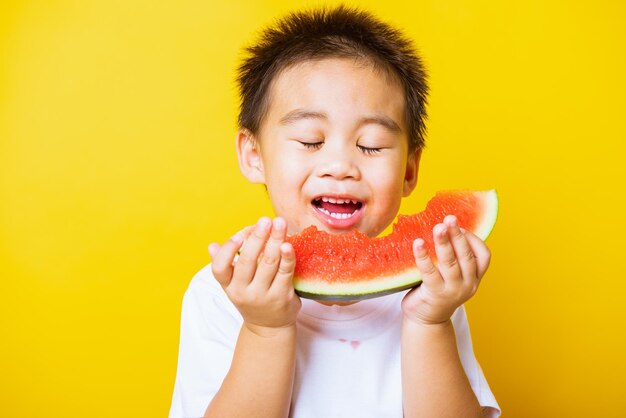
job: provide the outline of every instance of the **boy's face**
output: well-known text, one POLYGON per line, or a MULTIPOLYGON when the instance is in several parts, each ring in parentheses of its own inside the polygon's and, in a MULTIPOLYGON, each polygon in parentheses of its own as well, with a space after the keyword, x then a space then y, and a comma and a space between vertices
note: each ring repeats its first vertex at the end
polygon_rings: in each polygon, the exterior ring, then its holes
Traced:
POLYGON ((238 134, 237 148, 241 170, 250 181, 266 185, 276 215, 286 219, 289 233, 293 234, 310 225, 316 225, 319 229, 334 233, 346 232, 355 228, 369 236, 376 236, 392 222, 399 209, 401 198, 410 194, 416 183, 420 152, 408 152, 408 138, 404 116, 405 103, 403 90, 397 81, 390 79, 385 73, 373 69, 371 65, 347 59, 325 59, 317 61, 308 61, 289 68, 276 78, 270 93, 268 111, 256 138, 243 129, 238 134))

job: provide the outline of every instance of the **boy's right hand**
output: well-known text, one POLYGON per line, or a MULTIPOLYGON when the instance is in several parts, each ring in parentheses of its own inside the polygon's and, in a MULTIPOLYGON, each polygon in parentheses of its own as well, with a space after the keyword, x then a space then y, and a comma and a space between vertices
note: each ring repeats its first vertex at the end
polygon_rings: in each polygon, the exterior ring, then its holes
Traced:
POLYGON ((285 242, 287 228, 286 221, 279 217, 272 220, 263 216, 254 227, 249 227, 249 235, 242 230, 221 246, 214 242, 208 247, 212 260, 212 270, 213 274, 244 319, 244 324, 250 331, 263 336, 275 334, 279 329, 294 325, 301 306, 300 298, 295 294, 292 281, 295 267, 295 254, 292 245, 285 242), (235 262, 235 257, 241 248, 240 255, 235 262))

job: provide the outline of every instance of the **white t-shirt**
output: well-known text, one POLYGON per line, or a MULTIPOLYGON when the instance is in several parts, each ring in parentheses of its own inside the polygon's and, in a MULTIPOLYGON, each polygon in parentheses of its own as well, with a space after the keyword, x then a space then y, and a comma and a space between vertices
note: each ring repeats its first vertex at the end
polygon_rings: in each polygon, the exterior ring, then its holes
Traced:
MULTIPOLYGON (((402 318, 400 303, 406 291, 345 306, 329 306, 305 299, 298 320, 298 337, 295 381, 290 416, 294 418, 402 418, 402 399, 400 353, 400 337, 402 318)), ((235 346, 242 322, 242 317, 214 278, 209 264, 196 274, 183 298, 178 366, 169 418, 201 418, 213 396, 218 390, 230 367, 235 346)), ((486 417, 493 418, 500 416, 500 409, 474 356, 465 310, 461 306, 452 317, 461 362, 486 417)))

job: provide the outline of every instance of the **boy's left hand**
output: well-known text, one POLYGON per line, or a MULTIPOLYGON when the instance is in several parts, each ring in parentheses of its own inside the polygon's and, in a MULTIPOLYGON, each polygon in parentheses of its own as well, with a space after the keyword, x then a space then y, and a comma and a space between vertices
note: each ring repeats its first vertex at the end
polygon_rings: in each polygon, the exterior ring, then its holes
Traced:
POLYGON ((460 229, 454 216, 449 214, 441 224, 437 224, 433 229, 433 235, 438 265, 435 266, 423 244, 423 240, 419 239, 414 241, 413 250, 417 265, 422 275, 422 284, 407 294, 402 301, 402 307, 405 318, 414 322, 427 325, 445 323, 450 319, 455 310, 474 295, 478 288, 480 281, 487 269, 490 261, 490 251, 482 240, 473 234, 460 229))

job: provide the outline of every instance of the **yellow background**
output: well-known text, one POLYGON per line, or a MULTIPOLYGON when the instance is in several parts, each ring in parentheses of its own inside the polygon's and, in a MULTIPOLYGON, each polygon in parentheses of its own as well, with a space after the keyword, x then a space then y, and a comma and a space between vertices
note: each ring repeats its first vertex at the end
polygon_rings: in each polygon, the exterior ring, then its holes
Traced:
MULTIPOLYGON (((271 210, 262 189, 246 183, 236 168, 234 141, 237 100, 233 77, 239 51, 263 25, 294 7, 315 4, 301 1, 54 1, 3 1, 0 12, 0 417, 166 417, 170 402, 176 366, 181 298, 192 275, 210 260, 205 248, 212 241, 220 241, 271 210)), ((624 252, 626 99, 625 3, 617 0, 571 1, 422 0, 373 2, 358 2, 408 32, 422 51, 431 76, 429 134, 417 192, 404 203, 403 212, 416 212, 436 190, 455 188, 497 188, 501 203, 498 224, 488 242, 493 253, 492 265, 477 296, 467 304, 477 355, 506 417, 622 417, 626 415, 625 308, 624 252)))

